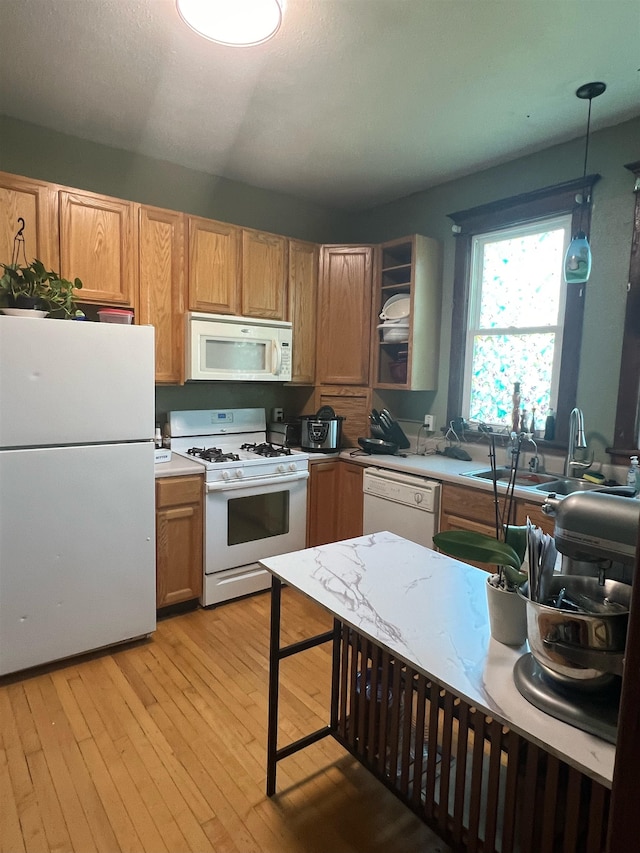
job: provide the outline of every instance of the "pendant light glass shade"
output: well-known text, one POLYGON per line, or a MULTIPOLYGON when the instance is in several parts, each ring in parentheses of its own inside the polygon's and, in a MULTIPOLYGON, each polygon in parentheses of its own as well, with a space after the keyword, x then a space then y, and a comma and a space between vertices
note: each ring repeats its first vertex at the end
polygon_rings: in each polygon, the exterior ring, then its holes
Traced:
POLYGON ((584 283, 588 280, 591 270, 591 250, 585 232, 579 231, 573 238, 569 246, 565 257, 564 268, 564 277, 566 282, 570 284, 575 284, 584 283))
POLYGON ((283 17, 279 0, 176 0, 177 9, 181 17, 188 26, 200 35, 217 43, 228 46, 250 46, 262 43, 273 37, 279 29, 283 17))
MULTIPOLYGON (((586 234, 582 229, 583 212, 585 205, 589 205, 589 199, 580 198, 580 220, 579 229, 573 237, 566 254, 564 264, 564 279, 567 284, 581 284, 586 282, 590 277, 592 256, 590 246, 586 234)), ((592 99, 602 94, 606 89, 606 84, 602 82, 592 82, 579 87, 575 94, 578 98, 589 101, 589 106, 585 146, 583 173, 583 182, 586 178, 589 141, 592 99)))

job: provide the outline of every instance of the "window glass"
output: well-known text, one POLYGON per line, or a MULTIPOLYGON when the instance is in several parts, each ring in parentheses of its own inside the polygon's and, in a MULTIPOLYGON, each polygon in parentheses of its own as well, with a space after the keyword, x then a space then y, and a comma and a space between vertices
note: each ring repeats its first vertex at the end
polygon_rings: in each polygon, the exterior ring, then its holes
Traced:
POLYGON ((541 429, 549 409, 556 407, 560 367, 566 286, 563 280, 563 259, 570 237, 571 217, 567 215, 477 236, 473 239, 463 405, 468 420, 499 426, 510 426, 514 383, 521 383, 521 408, 526 410, 526 427, 535 413, 536 428, 541 429))

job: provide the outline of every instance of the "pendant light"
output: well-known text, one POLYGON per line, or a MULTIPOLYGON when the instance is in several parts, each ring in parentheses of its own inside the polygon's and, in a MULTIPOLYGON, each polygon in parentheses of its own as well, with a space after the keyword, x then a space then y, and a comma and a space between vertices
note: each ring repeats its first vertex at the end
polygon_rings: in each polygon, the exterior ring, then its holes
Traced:
MULTIPOLYGON (((589 199, 583 196, 581 202, 579 227, 569 246, 565 257, 564 268, 564 278, 567 283, 576 284, 584 283, 588 280, 591 269, 591 251, 587 237, 582 227, 584 206, 589 203, 589 199)), ((606 89, 606 84, 602 82, 592 82, 583 85, 577 89, 576 96, 583 100, 588 100, 589 104, 583 172, 583 183, 586 177, 589 141, 592 99, 601 95, 606 89)))
POLYGON ((251 46, 261 44, 274 36, 280 27, 282 19, 281 3, 277 0, 176 0, 177 8, 180 16, 186 24, 198 34, 214 42, 227 46, 251 46))

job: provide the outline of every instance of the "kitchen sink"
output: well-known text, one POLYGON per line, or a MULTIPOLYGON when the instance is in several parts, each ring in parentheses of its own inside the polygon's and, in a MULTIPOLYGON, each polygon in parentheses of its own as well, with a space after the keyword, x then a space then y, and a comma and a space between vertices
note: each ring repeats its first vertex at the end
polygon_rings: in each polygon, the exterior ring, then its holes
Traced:
MULTIPOLYGON (((515 478, 515 485, 522 487, 541 488, 548 483, 555 482, 559 482, 557 474, 546 474, 523 471, 519 471, 515 478)), ((504 483, 509 483, 512 471, 507 467, 497 467, 495 473, 495 478, 497 482, 504 483)), ((486 480, 490 481, 494 479, 494 472, 490 469, 473 472, 466 475, 473 478, 486 480)))
POLYGON ((581 479, 565 478, 560 478, 549 481, 536 486, 536 490, 565 496, 575 492, 592 490, 598 488, 598 485, 581 479))

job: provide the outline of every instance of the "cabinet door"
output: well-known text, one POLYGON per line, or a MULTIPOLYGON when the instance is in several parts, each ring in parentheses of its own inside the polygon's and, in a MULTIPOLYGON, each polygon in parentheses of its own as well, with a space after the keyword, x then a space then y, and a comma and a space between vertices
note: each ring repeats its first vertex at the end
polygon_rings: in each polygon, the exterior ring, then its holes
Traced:
POLYGON ((189 309, 195 311, 239 315, 241 229, 229 224, 196 217, 188 217, 189 266, 188 277, 189 309))
POLYGON ((370 355, 373 247, 322 246, 321 253, 319 292, 319 304, 322 308, 319 320, 316 371, 318 384, 355 385, 368 385, 370 355))
POLYGON ((364 468, 360 465, 341 460, 339 466, 339 511, 337 536, 340 540, 363 535, 363 476, 364 468))
POLYGON ((293 332, 292 383, 313 385, 315 379, 317 301, 318 271, 319 250, 317 245, 300 241, 289 240, 288 272, 288 318, 292 323, 293 332))
POLYGON ((59 194, 60 236, 60 252, 61 274, 72 281, 77 276, 83 281, 83 288, 77 295, 81 302, 133 306, 137 271, 135 237, 135 215, 133 203, 90 193, 61 190, 59 194))
POLYGON ((341 445, 345 448, 358 446, 357 438, 369 436, 370 389, 351 386, 323 386, 316 389, 314 397, 314 410, 316 411, 324 406, 331 406, 337 415, 343 417, 342 426, 342 438, 341 445))
POLYGON ((280 320, 284 320, 286 277, 286 238, 277 235, 246 229, 242 230, 242 315, 250 317, 256 317, 280 320))
POLYGON ((339 460, 335 459, 327 462, 314 462, 310 464, 309 493, 307 523, 307 547, 313 547, 338 540, 338 480, 339 460))
POLYGON ((35 259, 41 260, 47 268, 59 271, 58 230, 57 211, 58 207, 57 188, 46 183, 0 172, 0 258, 3 263, 11 263, 14 251, 14 239, 20 227, 19 218, 24 220, 23 236, 24 240, 24 253, 20 252, 18 264, 23 266, 35 259))
POLYGON ((192 476, 157 479, 156 484, 156 587, 157 595, 156 606, 159 608, 200 597, 202 593, 203 575, 203 537, 202 476, 192 476))
POLYGON ((155 331, 155 349, 156 383, 181 384, 183 377, 184 351, 184 306, 183 301, 185 254, 184 247, 184 216, 173 211, 143 206, 139 208, 139 282, 138 323, 154 325, 155 331))

